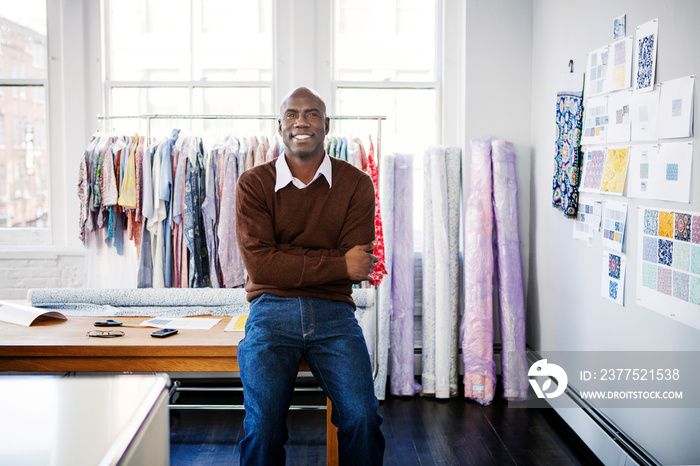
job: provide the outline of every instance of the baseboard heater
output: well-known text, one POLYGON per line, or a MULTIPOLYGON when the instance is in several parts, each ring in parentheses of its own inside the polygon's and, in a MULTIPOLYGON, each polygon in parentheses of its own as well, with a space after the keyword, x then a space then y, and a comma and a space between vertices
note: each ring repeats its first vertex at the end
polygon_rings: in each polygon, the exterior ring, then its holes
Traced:
MULTIPOLYGON (((629 464, 628 459, 644 466, 659 466, 663 464, 657 460, 638 443, 630 437, 605 414, 580 396, 575 389, 568 385, 564 394, 573 404, 577 405, 600 430, 605 435, 610 438, 610 442, 600 442, 595 439, 586 438, 586 433, 590 433, 589 429, 584 433, 577 430, 577 424, 580 419, 573 419, 567 411, 569 407, 559 409, 552 407, 563 418, 604 464, 629 464), (628 458, 621 457, 623 455, 628 458)), ((528 357, 530 365, 542 358, 538 353, 528 348, 528 357)), ((555 379, 551 379, 553 383, 557 384, 555 379)))

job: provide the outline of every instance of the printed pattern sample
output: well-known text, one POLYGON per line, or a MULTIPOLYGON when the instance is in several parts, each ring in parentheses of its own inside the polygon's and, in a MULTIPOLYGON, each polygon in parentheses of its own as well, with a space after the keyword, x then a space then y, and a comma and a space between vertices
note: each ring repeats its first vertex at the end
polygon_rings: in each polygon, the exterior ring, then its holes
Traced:
POLYGON ((608 149, 604 173, 600 191, 613 193, 622 194, 625 185, 625 181, 629 156, 629 148, 623 148, 619 149, 608 149))
MULTIPOLYGON (((665 295, 669 298, 680 301, 700 307, 700 214, 668 211, 658 211, 652 208, 644 208, 639 224, 642 231, 640 259, 641 288, 665 295)), ((612 263, 609 270, 613 271, 612 263)), ((663 305, 674 306, 670 303, 663 305)))
POLYGON ((584 166, 582 183, 582 187, 588 190, 599 191, 602 181, 605 162, 605 151, 601 149, 591 150, 586 152, 584 162, 584 166))
POLYGON ((689 271, 690 269, 690 263, 691 257, 690 244, 677 241, 674 242, 673 263, 673 267, 678 270, 689 271))
POLYGON ((675 213, 675 239, 683 241, 690 241, 691 235, 691 215, 687 214, 675 213))
POLYGON ((644 89, 652 86, 653 84, 652 80, 654 61, 654 47, 655 35, 651 34, 638 40, 639 51, 638 54, 638 61, 636 81, 636 89, 644 89))
POLYGON ((580 166, 581 162, 580 151, 581 130, 583 109, 581 93, 559 93, 557 97, 556 127, 555 156, 552 205, 562 210, 567 218, 575 218, 578 206, 578 189, 580 181, 580 166))
POLYGON ((645 209, 644 216, 644 234, 656 236, 658 233, 659 215, 659 211, 649 209, 645 209))

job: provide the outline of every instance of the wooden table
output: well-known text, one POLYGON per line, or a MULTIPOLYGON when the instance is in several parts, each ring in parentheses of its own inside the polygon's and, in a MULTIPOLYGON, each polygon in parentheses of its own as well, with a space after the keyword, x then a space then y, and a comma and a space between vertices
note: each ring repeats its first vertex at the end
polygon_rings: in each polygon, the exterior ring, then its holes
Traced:
MULTIPOLYGON (((238 372, 237 346, 242 338, 242 332, 223 332, 231 317, 224 317, 211 330, 195 330, 183 329, 175 336, 164 338, 150 337, 153 328, 114 327, 110 329, 123 331, 126 336, 115 338, 91 338, 86 335, 87 331, 106 328, 93 327, 94 322, 106 318, 90 317, 71 317, 66 321, 42 317, 29 327, 0 322, 0 371, 37 372, 238 372)), ((327 423, 327 461, 329 465, 338 463, 337 432, 330 420, 331 406, 328 400, 327 423)), ((122 323, 137 324, 143 321, 145 317, 118 317, 122 323)), ((303 364, 301 370, 309 370, 303 364)))

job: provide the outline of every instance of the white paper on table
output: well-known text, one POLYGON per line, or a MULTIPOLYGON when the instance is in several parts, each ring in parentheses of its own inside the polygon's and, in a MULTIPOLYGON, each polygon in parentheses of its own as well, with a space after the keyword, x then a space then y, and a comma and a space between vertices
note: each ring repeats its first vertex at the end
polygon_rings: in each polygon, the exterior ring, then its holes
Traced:
POLYGON ((582 150, 582 163, 583 165, 581 181, 579 188, 579 192, 593 192, 598 193, 600 190, 605 165, 606 151, 605 147, 599 146, 585 147, 582 150))
POLYGON ((183 329, 202 330, 206 330, 210 329, 220 321, 220 318, 199 318, 190 317, 186 318, 156 318, 150 319, 138 325, 146 327, 165 328, 183 329))
POLYGON ((661 86, 659 101, 658 124, 658 135, 659 139, 693 137, 694 93, 694 85, 695 79, 693 75, 685 77, 663 82, 661 86))
POLYGON ((584 105, 584 117, 581 144, 604 144, 606 141, 606 130, 608 123, 608 116, 607 97, 595 97, 587 99, 584 105))
POLYGON ((658 19, 654 19, 637 27, 635 31, 635 37, 633 61, 633 87, 635 91, 646 92, 653 90, 655 82, 655 76, 656 60, 658 44, 658 19))
POLYGON ((587 69, 585 85, 585 94, 591 96, 601 94, 609 90, 608 78, 609 58, 609 49, 607 45, 587 54, 587 69))
POLYGON ((601 292, 602 297, 606 298, 624 307, 624 294, 626 267, 626 255, 607 251, 603 251, 602 264, 602 269, 601 292))
POLYGON ((38 308, 26 305, 4 301, 0 301, 0 321, 2 321, 25 326, 29 326, 40 316, 56 318, 63 320, 67 320, 66 316, 57 311, 48 311, 42 308, 38 308))
POLYGON ((580 197, 578 207, 577 216, 574 222, 573 233, 574 238, 587 242, 590 247, 592 245, 593 235, 595 231, 600 231, 602 208, 602 201, 597 200, 587 197, 580 197))
POLYGON ((690 203, 691 175, 692 168, 693 148, 693 142, 675 142, 673 143, 664 143, 660 144, 658 155, 658 164, 650 176, 657 192, 656 198, 662 200, 678 202, 690 203))
POLYGON ((624 241, 628 203, 606 200, 604 206, 602 222, 602 245, 615 251, 622 252, 624 241))
POLYGON ((630 142, 630 121, 629 106, 632 94, 631 90, 622 90, 624 91, 615 92, 609 95, 607 105, 609 117, 609 123, 607 129, 607 143, 624 142, 630 142))
POLYGON ((633 39, 631 35, 609 45, 609 57, 608 74, 607 79, 609 90, 613 91, 631 87, 633 39))
POLYGON ((634 141, 655 141, 657 138, 657 122, 659 107, 659 100, 660 90, 658 87, 652 91, 641 93, 633 93, 630 104, 631 138, 634 141))
POLYGON ((637 144, 631 146, 628 172, 627 191, 627 197, 658 199, 659 194, 657 187, 652 179, 652 175, 658 171, 659 167, 658 155, 659 145, 647 144, 637 144))

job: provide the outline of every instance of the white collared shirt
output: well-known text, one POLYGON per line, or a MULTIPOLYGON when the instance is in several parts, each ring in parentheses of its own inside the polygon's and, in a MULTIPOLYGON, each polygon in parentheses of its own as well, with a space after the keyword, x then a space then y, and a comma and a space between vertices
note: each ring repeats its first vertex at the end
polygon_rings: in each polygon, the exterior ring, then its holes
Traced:
POLYGON ((278 158, 275 165, 276 169, 276 177, 275 192, 276 192, 288 185, 291 181, 297 189, 304 189, 314 182, 319 176, 323 175, 328 183, 329 187, 332 187, 332 167, 330 157, 326 154, 325 154, 322 162, 312 180, 307 184, 305 184, 300 180, 292 175, 291 171, 286 161, 286 157, 284 154, 278 158))

